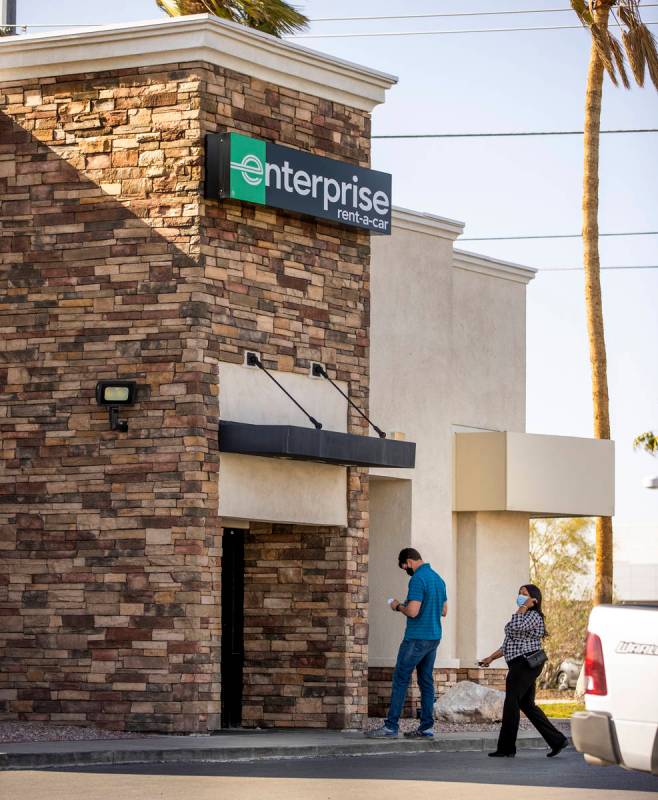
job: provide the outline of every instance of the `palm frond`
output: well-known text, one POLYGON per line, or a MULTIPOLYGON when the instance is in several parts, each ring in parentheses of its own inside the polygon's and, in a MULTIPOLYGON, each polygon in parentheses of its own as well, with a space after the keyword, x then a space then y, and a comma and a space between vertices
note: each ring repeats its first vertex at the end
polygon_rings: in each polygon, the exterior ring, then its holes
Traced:
POLYGON ((622 24, 628 29, 622 32, 622 39, 633 76, 638 86, 642 87, 644 83, 646 61, 643 46, 643 39, 641 29, 643 25, 640 16, 638 0, 618 0, 617 16, 622 24))
POLYGON ((640 28, 642 37, 642 45, 645 59, 650 78, 658 91, 658 54, 655 37, 643 23, 640 28))
POLYGON ((636 27, 642 23, 639 10, 639 4, 634 0, 620 0, 617 7, 617 13, 622 23, 630 28, 636 27))
POLYGON ((284 0, 241 0, 240 4, 244 6, 244 11, 247 24, 267 33, 278 36, 291 33, 306 28, 308 23, 307 18, 284 0))
POLYGON ((622 39, 630 67, 637 85, 643 88, 645 73, 645 58, 641 32, 639 27, 635 27, 622 32, 622 39))
POLYGON ((633 445, 633 449, 643 449, 647 452, 653 455, 658 455, 658 434, 652 431, 648 431, 634 438, 633 445))
POLYGON ((182 16, 203 13, 212 13, 220 17, 217 10, 211 9, 211 3, 206 0, 156 0, 157 5, 170 16, 182 16))
POLYGON ((171 16, 181 16, 200 13, 209 13, 221 18, 233 21, 278 37, 304 29, 308 23, 308 19, 295 8, 284 0, 156 0, 157 5, 171 16))
POLYGON ((630 81, 629 81, 625 65, 624 51, 619 41, 613 35, 608 32, 610 48, 618 73, 625 88, 630 90, 630 81))
POLYGON ((593 19, 587 3, 583 0, 570 0, 570 5, 583 25, 589 28, 593 23, 593 19))
POLYGON ((605 69, 614 85, 618 87, 618 81, 615 69, 614 58, 610 41, 611 37, 607 31, 602 31, 597 24, 593 23, 590 27, 591 36, 598 55, 605 69))

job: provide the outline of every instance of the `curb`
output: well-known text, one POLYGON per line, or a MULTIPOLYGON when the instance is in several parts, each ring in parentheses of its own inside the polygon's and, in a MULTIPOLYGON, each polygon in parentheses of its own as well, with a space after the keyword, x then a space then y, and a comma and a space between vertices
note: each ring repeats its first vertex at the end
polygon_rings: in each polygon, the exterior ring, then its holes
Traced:
MULTIPOLYGON (((483 751, 492 747, 495 743, 489 737, 476 737, 467 739, 438 738, 432 741, 409 741, 400 739, 389 742, 369 741, 330 745, 280 746, 218 748, 171 748, 140 750, 115 750, 95 751, 14 753, 0 752, 0 771, 89 766, 107 766, 127 764, 160 764, 244 762, 267 759, 288 759, 371 755, 461 751, 483 751)), ((524 737, 517 740, 517 748, 522 749, 546 748, 542 737, 524 737)))

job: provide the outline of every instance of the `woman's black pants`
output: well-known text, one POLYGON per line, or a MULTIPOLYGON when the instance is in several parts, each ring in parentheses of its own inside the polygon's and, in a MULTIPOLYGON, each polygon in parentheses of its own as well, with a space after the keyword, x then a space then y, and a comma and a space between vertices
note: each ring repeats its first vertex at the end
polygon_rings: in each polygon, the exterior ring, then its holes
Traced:
POLYGON ((516 742, 520 719, 521 710, 542 736, 551 748, 559 747, 564 741, 565 737, 548 719, 544 713, 535 703, 535 684, 542 670, 542 666, 533 669, 529 667, 524 657, 518 657, 509 663, 509 669, 506 681, 506 692, 504 704, 502 724, 499 736, 497 751, 508 754, 516 753, 516 742))

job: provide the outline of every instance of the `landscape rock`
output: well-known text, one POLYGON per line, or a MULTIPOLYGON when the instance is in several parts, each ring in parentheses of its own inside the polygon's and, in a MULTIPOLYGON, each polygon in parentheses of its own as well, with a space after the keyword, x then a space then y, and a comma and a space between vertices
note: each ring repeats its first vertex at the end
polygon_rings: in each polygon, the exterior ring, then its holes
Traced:
POLYGON ((435 704, 435 716, 437 720, 448 722, 494 722, 501 721, 505 694, 500 691, 468 681, 461 681, 447 691, 435 704))

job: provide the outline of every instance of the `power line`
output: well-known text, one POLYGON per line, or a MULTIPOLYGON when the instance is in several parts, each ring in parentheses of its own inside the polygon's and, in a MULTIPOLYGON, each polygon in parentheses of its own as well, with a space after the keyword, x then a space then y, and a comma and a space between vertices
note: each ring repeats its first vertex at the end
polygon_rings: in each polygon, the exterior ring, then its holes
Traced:
MULTIPOLYGON (((310 18, 309 22, 375 21, 380 20, 425 19, 471 17, 503 16, 573 12, 572 7, 559 7, 561 8, 494 11, 477 11, 430 13, 341 17, 310 18)), ((30 28, 58 28, 87 27, 102 27, 107 23, 41 24, 21 23, 23 24, 8 24, 3 26, 25 29, 30 28)), ((658 7, 658 3, 642 4, 642 9, 658 7)))
MULTIPOLYGON (((459 242, 470 241, 497 241, 520 240, 549 239, 561 239, 582 238, 582 233, 576 234, 558 234, 536 235, 522 235, 479 237, 459 238, 459 242)), ((632 232, 600 233, 598 237, 620 237, 633 236, 658 235, 658 231, 634 231, 632 232)))
MULTIPOLYGON (((543 26, 473 29, 436 30, 424 31, 385 31, 381 32, 309 34, 292 34, 282 37, 288 39, 333 38, 363 38, 409 36, 444 35, 491 33, 569 30, 585 30, 584 25, 560 25, 558 26, 543 26)), ((38 24, 22 23, 20 24, 7 24, 2 27, 19 29, 26 31, 30 28, 82 28, 105 27, 108 23, 52 24, 38 24)), ((534 12, 488 12, 492 14, 505 13, 539 13, 541 9, 534 12)), ((645 21, 646 26, 658 25, 658 21, 645 21)), ((617 23, 610 23, 609 27, 623 27, 617 23)), ((465 16, 466 14, 455 14, 451 16, 465 16)), ((374 17, 362 19, 378 19, 374 17)), ((390 17, 395 19, 405 17, 390 17)), ((658 4, 651 4, 650 8, 658 4)), ((347 19, 359 19, 357 18, 344 18, 347 19)), ((386 16, 379 19, 387 19, 386 16)))
MULTIPOLYGON (((560 136, 584 135, 582 130, 573 130, 571 131, 536 131, 514 132, 486 132, 464 133, 418 134, 398 134, 372 135, 370 139, 388 140, 411 139, 428 139, 461 138, 502 137, 560 136)), ((642 129, 608 129, 599 131, 602 134, 657 133, 658 128, 644 128, 642 129)))
MULTIPOLYGON (((562 7, 560 8, 519 10, 493 11, 480 11, 433 13, 406 14, 341 17, 311 18, 310 22, 366 21, 403 19, 420 19, 466 17, 520 15, 552 13, 573 12, 572 7, 562 7)), ((641 8, 650 8, 658 6, 658 4, 643 4, 641 8)))
POLYGON ((59 24, 47 23, 41 24, 22 23, 18 24, 8 24, 0 25, 0 28, 10 28, 21 29, 26 32, 30 28, 46 28, 50 29, 55 28, 71 29, 80 28, 106 27, 113 23, 87 23, 65 24, 59 24))
MULTIPOLYGON (((600 270, 651 270, 658 269, 658 265, 627 265, 625 266, 604 266, 600 267, 600 270)), ((554 268, 540 268, 539 273, 572 271, 583 271, 583 267, 558 267, 554 268)))
MULTIPOLYGON (((557 26, 516 27, 502 28, 472 29, 439 30, 419 31, 395 31, 352 33, 304 34, 297 34, 284 37, 296 39, 323 38, 362 38, 385 37, 443 35, 468 34, 515 32, 570 30, 587 30, 581 25, 562 25, 557 26)), ((658 24, 658 20, 643 23, 648 26, 658 24)), ((610 23, 609 27, 622 27, 616 23, 610 23)))

